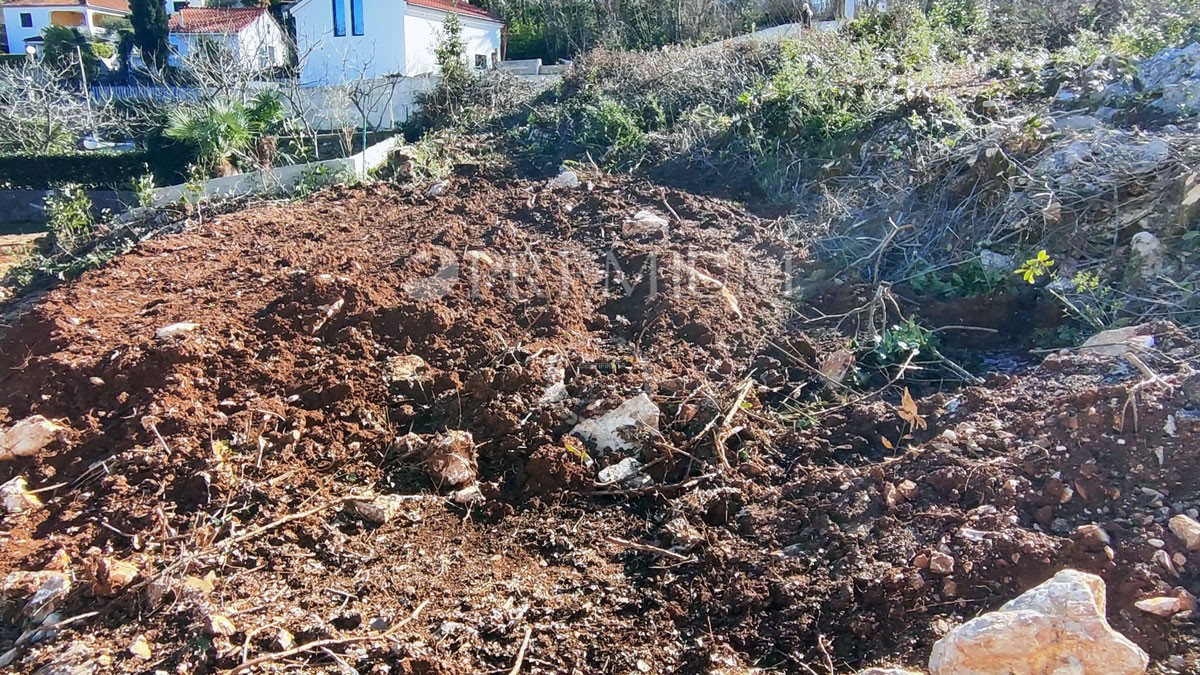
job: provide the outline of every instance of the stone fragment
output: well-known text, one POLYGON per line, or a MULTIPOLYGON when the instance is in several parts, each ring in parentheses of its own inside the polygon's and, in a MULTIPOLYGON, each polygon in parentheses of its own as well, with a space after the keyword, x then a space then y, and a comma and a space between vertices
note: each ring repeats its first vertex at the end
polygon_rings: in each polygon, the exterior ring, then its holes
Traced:
POLYGON ((144 660, 148 660, 152 658, 152 651, 147 639, 144 635, 139 635, 133 640, 128 649, 129 653, 138 658, 144 660))
POLYGON ((1076 527, 1076 533, 1081 541, 1099 547, 1105 546, 1111 544, 1111 538, 1105 529, 1096 524, 1088 524, 1076 527))
POLYGON ((210 614, 206 617, 204 629, 205 633, 210 636, 222 636, 227 637, 234 634, 238 631, 232 621, 223 615, 217 614, 210 614))
POLYGON ((15 514, 38 509, 42 504, 37 495, 28 491, 28 485, 26 479, 22 476, 17 476, 0 486, 0 500, 6 513, 15 514))
POLYGON ((1169 521, 1168 526, 1172 533, 1182 541, 1188 550, 1193 551, 1200 550, 1200 522, 1189 516, 1181 514, 1173 517, 1169 521))
POLYGON ((274 645, 278 650, 283 651, 289 650, 296 646, 296 643, 293 634, 285 628, 280 628, 276 634, 274 641, 274 645))
POLYGON ((1096 673, 1111 675, 1133 675, 1146 672, 1149 657, 1142 649, 1110 627, 1105 616, 1105 584, 1098 576, 1067 569, 1001 607, 959 626, 935 644, 929 662, 932 675, 991 675, 997 673, 1016 675, 1058 675, 1096 673))
POLYGON ((94 596, 101 597, 113 597, 134 582, 140 573, 139 568, 132 563, 103 556, 96 556, 87 562, 87 571, 91 579, 91 589, 94 596))
POLYGON ((668 233, 669 221, 659 215, 647 210, 643 210, 638 212, 631 218, 624 221, 622 231, 625 235, 636 236, 641 236, 661 233, 665 237, 668 233))
POLYGON ((155 334, 156 339, 164 340, 191 332, 199 328, 200 324, 192 322, 179 322, 159 328, 155 334))
POLYGON ((597 480, 604 485, 618 485, 631 488, 643 487, 652 483, 653 479, 641 471, 643 464, 634 457, 627 457, 614 464, 599 471, 597 480))
POLYGON ((931 572, 938 574, 949 574, 953 572, 955 564, 954 558, 948 554, 940 551, 936 551, 931 554, 929 561, 929 568, 931 572))
POLYGON ((16 423, 0 433, 0 461, 10 460, 15 458, 33 456, 54 441, 62 439, 68 429, 40 415, 34 415, 16 423))
POLYGON ((1154 336, 1149 334, 1144 335, 1140 334, 1141 326, 1129 326, 1099 332, 1088 339, 1081 347, 1081 351, 1111 356, 1119 356, 1131 350, 1142 349, 1151 349, 1154 345, 1154 336))
POLYGON ((1171 616, 1185 610, 1184 604, 1179 597, 1167 597, 1156 597, 1140 600, 1134 603, 1136 608, 1144 612, 1164 617, 1171 616))

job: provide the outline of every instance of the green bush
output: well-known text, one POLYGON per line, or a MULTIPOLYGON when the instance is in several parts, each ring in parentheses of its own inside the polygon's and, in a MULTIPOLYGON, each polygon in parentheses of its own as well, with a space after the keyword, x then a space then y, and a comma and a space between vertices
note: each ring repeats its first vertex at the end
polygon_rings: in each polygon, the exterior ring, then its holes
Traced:
POLYGON ((926 64, 937 58, 935 30, 920 6, 911 2, 901 1, 882 11, 866 12, 843 29, 853 40, 864 43, 893 58, 898 71, 905 72, 926 64))
POLYGON ((179 184, 179 178, 186 161, 177 167, 171 165, 187 158, 167 153, 155 154, 144 151, 122 153, 105 153, 99 152, 54 154, 20 153, 0 155, 0 183, 16 188, 45 189, 68 184, 74 184, 88 188, 99 187, 126 189, 134 186, 150 167, 159 185, 179 184))
POLYGON ((646 139, 636 117, 619 103, 610 99, 603 99, 598 104, 586 106, 582 116, 584 128, 580 136, 581 144, 607 167, 616 167, 637 160, 646 149, 646 139))
POLYGON ((65 251, 72 251, 91 236, 94 225, 93 211, 94 205, 83 187, 73 184, 67 184, 55 193, 45 198, 47 216, 47 228, 52 242, 65 251))
POLYGON ((888 74, 873 52, 863 45, 835 39, 817 45, 789 43, 784 46, 779 70, 769 79, 739 97, 743 121, 742 134, 751 139, 761 138, 805 145, 813 149, 861 130, 894 104, 894 97, 888 85, 888 74))

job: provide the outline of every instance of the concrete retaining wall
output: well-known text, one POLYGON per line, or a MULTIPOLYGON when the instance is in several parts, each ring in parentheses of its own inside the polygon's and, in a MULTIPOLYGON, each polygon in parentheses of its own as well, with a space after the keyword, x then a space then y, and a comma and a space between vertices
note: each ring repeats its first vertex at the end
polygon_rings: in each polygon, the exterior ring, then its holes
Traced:
MULTIPOLYGON (((45 198, 52 192, 48 190, 19 189, 0 189, 0 225, 13 224, 28 224, 45 225, 47 221, 45 209, 45 198)), ((97 210, 108 209, 115 213, 123 212, 131 205, 137 205, 136 194, 130 191, 104 190, 88 190, 88 194, 97 210)))
POLYGON ((393 150, 403 145, 403 137, 396 136, 387 139, 349 157, 256 171, 232 176, 212 179, 197 185, 177 185, 155 189, 150 207, 162 207, 182 201, 195 202, 200 200, 230 198, 255 194, 276 194, 288 191, 296 187, 306 175, 312 175, 323 167, 330 175, 345 173, 361 175, 384 164, 393 150))

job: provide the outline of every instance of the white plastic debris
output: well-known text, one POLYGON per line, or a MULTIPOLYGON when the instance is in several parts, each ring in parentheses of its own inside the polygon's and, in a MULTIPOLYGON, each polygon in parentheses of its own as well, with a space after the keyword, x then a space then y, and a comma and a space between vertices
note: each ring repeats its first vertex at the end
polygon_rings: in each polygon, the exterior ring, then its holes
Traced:
POLYGON ((195 330, 201 325, 193 322, 179 322, 159 328, 154 335, 158 339, 169 339, 195 330))
POLYGON ((0 433, 0 462, 20 457, 27 457, 35 455, 52 442, 61 439, 67 428, 40 415, 34 415, 18 422, 0 433))
POLYGON ((460 430, 450 430, 428 443, 423 454, 427 469, 431 477, 438 486, 461 487, 472 484, 476 481, 477 461, 477 452, 471 433, 460 430))
POLYGON ((638 432, 648 430, 657 431, 659 426, 660 410, 646 394, 642 393, 624 402, 617 408, 596 418, 585 420, 574 427, 571 434, 591 443, 597 456, 610 451, 631 451, 637 449, 642 445, 642 441, 638 440, 638 432))

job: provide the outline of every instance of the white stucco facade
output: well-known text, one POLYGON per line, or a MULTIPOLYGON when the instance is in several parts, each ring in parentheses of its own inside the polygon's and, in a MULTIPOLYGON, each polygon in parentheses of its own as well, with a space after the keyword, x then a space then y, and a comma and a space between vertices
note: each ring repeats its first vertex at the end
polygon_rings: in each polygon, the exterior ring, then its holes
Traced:
POLYGON ((3 6, 4 23, 9 53, 20 54, 25 52, 26 41, 40 38, 44 29, 53 25, 61 25, 76 28, 82 33, 90 35, 95 38, 115 40, 117 35, 115 30, 105 28, 105 24, 127 17, 128 13, 102 8, 72 4, 65 4, 61 6, 3 6))
MULTIPOLYGON (((442 33, 446 12, 407 4, 404 25, 404 39, 406 75, 410 76, 437 73, 438 67, 434 52, 442 33)), ((460 15, 459 20, 462 27, 462 35, 468 65, 475 68, 478 56, 484 57, 485 68, 495 67, 501 56, 501 23, 460 15)))
MULTIPOLYGON (((329 85, 360 78, 371 79, 393 76, 411 77, 438 72, 433 50, 440 38, 447 11, 417 6, 400 0, 362 0, 362 35, 353 35, 350 16, 350 0, 341 0, 346 3, 346 35, 334 35, 333 3, 340 0, 300 0, 289 10, 295 21, 297 53, 301 68, 301 82, 306 85, 329 85)), ((498 20, 458 12, 467 51, 468 65, 475 66, 475 54, 485 55, 489 64, 501 59, 502 23, 498 20)))
POLYGON ((179 65, 204 41, 216 42, 235 56, 239 68, 249 71, 263 70, 286 65, 289 52, 289 42, 282 28, 270 14, 263 12, 259 17, 236 33, 189 33, 172 32, 169 37, 172 54, 170 58, 172 65, 179 65))

